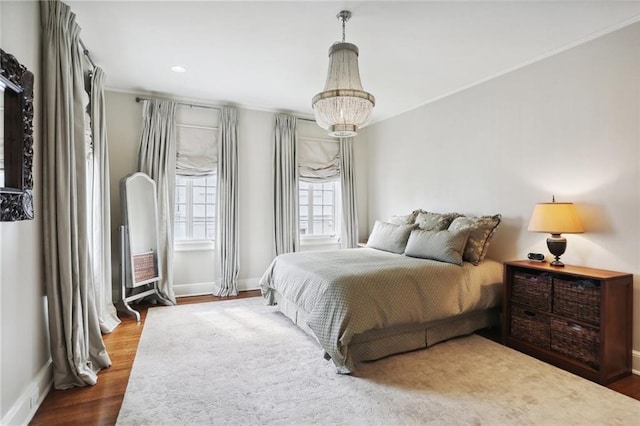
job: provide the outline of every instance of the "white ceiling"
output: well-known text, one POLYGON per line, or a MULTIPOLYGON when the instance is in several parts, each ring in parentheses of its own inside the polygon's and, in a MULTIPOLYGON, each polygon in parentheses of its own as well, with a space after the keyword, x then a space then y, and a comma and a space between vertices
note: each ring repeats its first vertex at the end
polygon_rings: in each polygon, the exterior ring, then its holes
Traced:
POLYGON ((440 1, 436 2, 346 1, 321 2, 311 1, 254 2, 238 1, 161 1, 123 2, 95 1, 68 1, 82 29, 81 36, 96 63, 107 72, 107 88, 217 103, 229 103, 252 108, 294 112, 312 116, 311 97, 324 88, 329 46, 341 38, 341 27, 335 16, 340 9, 350 9, 353 15, 346 28, 346 39, 360 48, 360 71, 364 89, 376 96, 373 121, 380 121, 540 59, 621 27, 640 20, 640 1, 498 1, 440 1), (189 70, 181 75, 170 71, 170 67, 177 64, 189 70))

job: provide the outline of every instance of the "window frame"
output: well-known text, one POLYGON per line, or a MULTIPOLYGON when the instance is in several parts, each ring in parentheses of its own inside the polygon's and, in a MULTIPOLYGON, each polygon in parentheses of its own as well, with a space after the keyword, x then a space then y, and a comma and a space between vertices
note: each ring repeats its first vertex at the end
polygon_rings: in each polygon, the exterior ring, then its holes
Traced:
POLYGON ((217 217, 217 195, 218 185, 217 172, 209 175, 192 177, 176 174, 176 180, 174 186, 175 195, 176 199, 174 209, 174 250, 179 251, 188 251, 211 250, 215 248, 217 217), (204 206, 205 212, 205 219, 203 223, 205 224, 205 234, 207 224, 212 222, 214 231, 212 238, 198 239, 193 238, 193 225, 197 222, 193 220, 194 200, 194 189, 193 181, 200 179, 206 179, 212 177, 215 179, 213 185, 205 183, 204 187, 206 192, 209 187, 214 188, 213 199, 213 203, 197 203, 204 206), (176 224, 184 222, 187 238, 179 240, 175 238, 176 232, 176 224), (186 209, 185 217, 185 221, 178 222, 175 218, 177 214, 178 205, 184 205, 186 209), (180 186, 185 187, 185 203, 178 203, 177 191, 180 186), (207 208, 210 204, 213 208, 213 219, 208 221, 207 208), (178 178, 184 180, 184 186, 178 182, 178 178))
MULTIPOLYGON (((298 229, 301 245, 307 246, 314 245, 341 244, 342 220, 342 202, 340 182, 340 177, 332 180, 323 182, 316 182, 309 180, 298 178, 298 229), (333 211, 334 235, 324 234, 303 234, 300 232, 301 228, 302 216, 299 211, 302 205, 300 202, 301 196, 301 181, 311 185, 321 185, 329 183, 334 184, 333 193, 333 211)), ((308 208, 307 221, 309 228, 313 222, 313 189, 309 189, 308 196, 309 202, 306 204, 308 208)), ((321 206, 324 207, 323 203, 321 206)))

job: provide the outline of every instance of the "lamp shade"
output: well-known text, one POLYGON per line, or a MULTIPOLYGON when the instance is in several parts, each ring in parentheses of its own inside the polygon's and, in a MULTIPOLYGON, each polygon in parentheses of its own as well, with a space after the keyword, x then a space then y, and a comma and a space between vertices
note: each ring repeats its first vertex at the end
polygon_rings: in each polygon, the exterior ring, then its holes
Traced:
POLYGON ((570 233, 583 233, 584 231, 573 203, 559 203, 554 202, 550 203, 540 203, 536 205, 532 214, 528 228, 529 231, 555 234, 570 233))
POLYGON ((358 129, 366 126, 369 122, 373 108, 375 104, 375 99, 373 95, 363 90, 359 74, 358 59, 358 49, 356 45, 345 42, 335 42, 329 50, 329 67, 324 90, 313 97, 312 104, 316 120, 319 126, 327 130, 330 136, 339 137, 350 137, 356 135, 358 129))

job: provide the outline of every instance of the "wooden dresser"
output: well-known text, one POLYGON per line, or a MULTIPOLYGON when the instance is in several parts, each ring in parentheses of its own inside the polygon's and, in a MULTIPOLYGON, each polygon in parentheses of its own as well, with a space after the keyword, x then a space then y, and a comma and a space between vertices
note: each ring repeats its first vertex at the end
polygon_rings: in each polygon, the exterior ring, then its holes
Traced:
POLYGON ((632 320, 633 278, 631 274, 575 266, 553 267, 548 264, 525 261, 513 261, 504 263, 503 341, 508 346, 598 383, 605 384, 631 374, 632 352, 632 320))

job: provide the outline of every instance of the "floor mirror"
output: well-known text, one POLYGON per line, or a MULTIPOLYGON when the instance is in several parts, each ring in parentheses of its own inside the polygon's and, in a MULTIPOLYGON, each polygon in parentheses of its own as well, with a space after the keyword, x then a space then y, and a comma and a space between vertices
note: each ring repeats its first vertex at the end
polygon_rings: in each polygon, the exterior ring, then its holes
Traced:
POLYGON ((158 213, 156 189, 156 183, 145 173, 137 172, 122 179, 120 188, 123 224, 120 228, 120 235, 121 269, 120 310, 134 316, 140 322, 140 314, 130 306, 131 302, 147 297, 153 296, 160 301, 165 301, 158 290, 158 283, 162 278, 160 265, 162 261, 158 237, 158 213))

